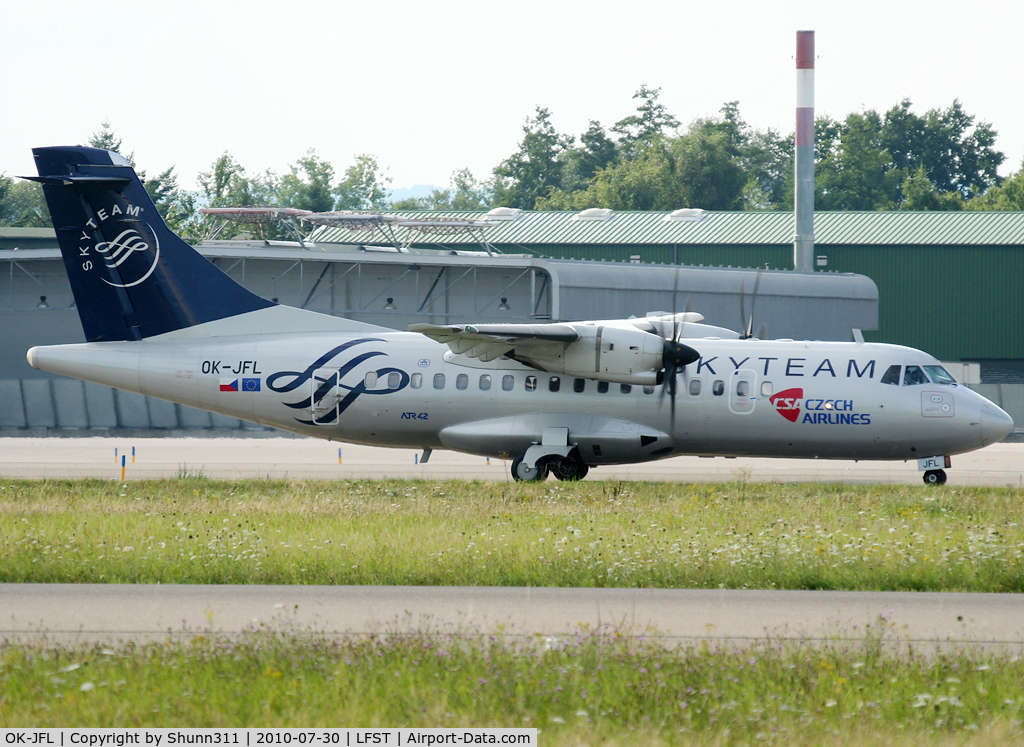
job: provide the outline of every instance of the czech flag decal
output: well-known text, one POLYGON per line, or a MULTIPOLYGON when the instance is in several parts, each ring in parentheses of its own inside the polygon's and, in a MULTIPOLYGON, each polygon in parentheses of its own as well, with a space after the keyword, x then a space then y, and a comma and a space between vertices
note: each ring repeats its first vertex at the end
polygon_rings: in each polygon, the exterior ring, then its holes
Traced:
POLYGON ((238 379, 226 379, 222 378, 220 381, 220 392, 235 392, 239 391, 238 383, 238 379))

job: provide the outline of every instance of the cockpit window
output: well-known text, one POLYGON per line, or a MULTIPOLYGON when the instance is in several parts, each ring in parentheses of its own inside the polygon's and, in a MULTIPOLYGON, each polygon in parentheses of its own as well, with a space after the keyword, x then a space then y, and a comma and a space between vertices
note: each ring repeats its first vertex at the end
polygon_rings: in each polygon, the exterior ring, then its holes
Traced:
POLYGON ((943 367, 939 365, 926 365, 924 368, 933 383, 940 384, 957 384, 955 378, 943 367))
POLYGON ((898 386, 900 382, 900 377, 902 369, 902 365, 891 365, 884 373, 880 380, 882 384, 896 385, 898 386))
POLYGON ((926 384, 929 383, 928 379, 921 367, 917 366, 907 366, 905 372, 903 384, 906 386, 926 384))

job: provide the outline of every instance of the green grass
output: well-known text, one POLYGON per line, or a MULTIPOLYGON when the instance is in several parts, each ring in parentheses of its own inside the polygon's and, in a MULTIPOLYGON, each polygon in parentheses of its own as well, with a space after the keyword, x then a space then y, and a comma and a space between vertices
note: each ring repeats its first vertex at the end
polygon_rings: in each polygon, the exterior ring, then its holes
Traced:
POLYGON ((1023 592, 1024 586, 1024 494, 1017 489, 733 483, 710 485, 602 482, 523 484, 381 480, 325 481, 217 481, 191 476, 177 480, 128 482, 0 480, 0 582, 75 582, 449 585, 726 588, 1023 592))
POLYGON ((809 744, 937 744, 1020 745, 1024 664, 1019 656, 972 650, 918 652, 904 645, 889 650, 893 632, 881 621, 864 641, 836 639, 823 645, 769 640, 744 648, 666 647, 655 637, 638 639, 583 631, 561 640, 470 634, 449 629, 408 635, 390 634, 337 640, 281 628, 253 631, 229 638, 194 637, 191 641, 119 648, 0 645, 0 726, 161 727, 295 726, 424 727, 537 727, 542 744, 809 744))

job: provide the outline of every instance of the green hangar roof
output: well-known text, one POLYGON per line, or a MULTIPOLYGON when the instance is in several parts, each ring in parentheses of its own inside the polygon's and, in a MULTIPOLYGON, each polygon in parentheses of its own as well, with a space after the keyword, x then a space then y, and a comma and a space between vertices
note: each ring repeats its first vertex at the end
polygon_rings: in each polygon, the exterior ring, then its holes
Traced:
MULTIPOLYGON (((356 244, 400 243, 419 246, 438 243, 449 245, 480 244, 481 237, 494 246, 541 249, 543 245, 611 244, 616 245, 791 245, 795 223, 791 212, 716 212, 693 210, 666 212, 588 210, 583 212, 563 211, 522 211, 500 208, 490 211, 433 212, 423 211, 381 213, 401 221, 388 224, 387 233, 376 229, 356 230, 321 225, 310 237, 313 242, 356 244), (426 223, 441 218, 491 223, 463 233, 422 230, 403 227, 402 222, 426 223)), ((857 212, 818 212, 815 216, 815 244, 820 245, 904 245, 991 246, 1024 245, 1024 212, 1013 211, 857 212)))

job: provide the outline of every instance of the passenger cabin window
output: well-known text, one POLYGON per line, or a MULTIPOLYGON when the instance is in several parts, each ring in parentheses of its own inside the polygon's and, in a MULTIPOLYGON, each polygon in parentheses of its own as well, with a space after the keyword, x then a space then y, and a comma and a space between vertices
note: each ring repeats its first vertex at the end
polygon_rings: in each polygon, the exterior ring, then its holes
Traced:
POLYGON ((737 382, 736 392, 737 396, 742 397, 746 397, 749 392, 749 382, 741 380, 742 381, 737 382))
POLYGON ((902 365, 891 365, 884 373, 880 380, 882 384, 895 385, 899 385, 900 381, 900 377, 902 369, 902 365))
POLYGON ((461 390, 465 390, 468 386, 468 374, 460 374, 457 376, 456 383, 457 389, 461 390))
POLYGON ((577 393, 581 393, 585 391, 586 380, 582 378, 575 378, 573 382, 573 391, 577 393))
POLYGON ((922 369, 918 366, 907 366, 905 372, 903 385, 908 386, 925 384, 929 383, 927 377, 922 369))
POLYGON ((479 379, 479 386, 480 390, 486 391, 491 388, 491 376, 487 374, 482 374, 479 379))
POLYGON ((367 372, 364 377, 364 387, 367 389, 371 389, 375 387, 377 383, 378 376, 376 372, 367 372))
POLYGON ((502 387, 504 391, 513 391, 515 379, 513 375, 504 375, 502 381, 502 387))
POLYGON ((764 381, 761 385, 761 397, 770 397, 773 393, 773 386, 772 382, 764 381))
POLYGON ((927 365, 923 367, 933 383, 955 385, 957 381, 945 368, 939 365, 927 365))
POLYGON ((607 393, 609 389, 609 382, 605 381, 599 381, 597 385, 597 389, 598 393, 607 393))
POLYGON ((537 386, 537 377, 534 375, 527 375, 525 382, 525 391, 535 391, 537 386))
POLYGON ((720 396, 724 394, 725 387, 723 380, 715 380, 712 385, 712 394, 715 396, 720 396))
POLYGON ((433 380, 433 387, 439 390, 444 389, 445 385, 445 376, 442 372, 434 375, 433 380))
POLYGON ((621 384, 620 387, 620 392, 624 394, 627 394, 631 392, 632 386, 629 384, 621 384))
POLYGON ((554 392, 558 392, 560 389, 560 377, 554 376, 549 378, 549 391, 554 392))
POLYGON ((692 379, 689 383, 689 392, 691 396, 696 396, 700 395, 702 386, 702 379, 692 379))
POLYGON ((387 382, 388 388, 394 390, 399 388, 401 384, 401 374, 398 372, 391 372, 388 376, 388 380, 387 382))
POLYGON ((410 384, 412 388, 417 389, 421 388, 422 384, 422 374, 417 372, 412 374, 410 378, 410 384))
POLYGON ((655 390, 655 386, 644 386, 643 389, 644 394, 653 394, 655 390))

